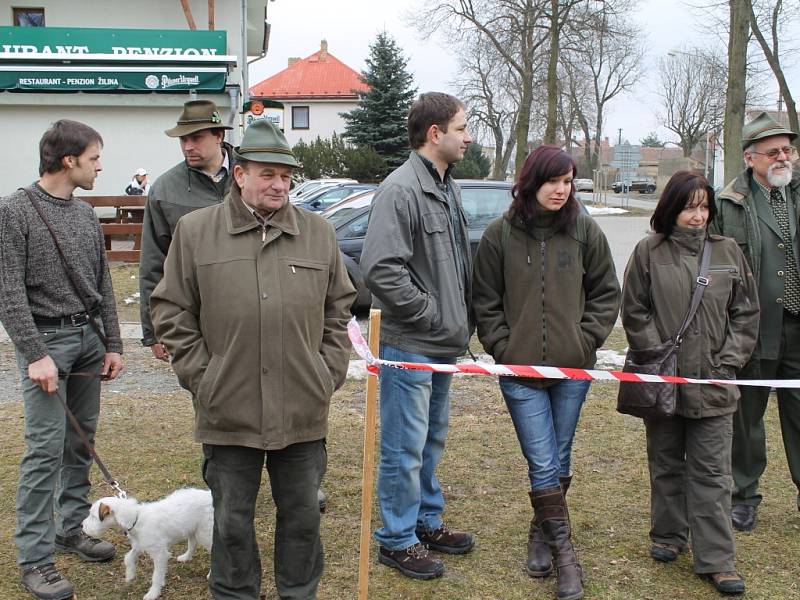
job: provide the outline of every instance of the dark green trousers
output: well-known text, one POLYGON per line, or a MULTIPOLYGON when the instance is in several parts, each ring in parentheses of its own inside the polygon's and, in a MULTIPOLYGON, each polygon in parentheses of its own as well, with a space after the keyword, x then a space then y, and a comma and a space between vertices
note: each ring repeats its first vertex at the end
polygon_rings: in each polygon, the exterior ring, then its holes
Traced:
MULTIPOLYGON (((732 466, 734 480, 733 503, 758 506, 763 498, 759 490, 759 480, 765 469, 767 461, 766 436, 763 417, 768 404, 769 388, 742 387, 738 412, 734 415, 733 428, 732 466)), ((783 440, 790 472, 795 485, 800 492, 800 389, 777 389, 779 415, 783 440)), ((760 377, 766 379, 800 379, 800 319, 784 311, 780 356, 775 360, 760 360, 760 377)))
POLYGON ((730 515, 731 469, 730 465, 732 428, 730 415, 695 419, 679 417, 645 422, 651 487, 651 527, 650 536, 653 542, 671 544, 684 547, 691 541, 695 573, 735 571, 734 562, 735 547, 730 515))
MULTIPOLYGON (((80 531, 82 522, 89 512, 90 472, 92 457, 69 422, 57 395, 46 393, 27 376, 28 361, 17 351, 17 359, 21 375, 25 415, 25 450, 20 465, 16 502, 16 524, 15 540, 19 566, 26 568, 54 562, 55 534, 69 535, 80 531)), ((106 349, 90 324, 79 327, 40 328, 40 333, 47 346, 49 354, 62 374, 77 372, 100 373, 106 349)), ((85 377, 60 377, 59 391, 89 439, 93 442, 97 426, 100 403, 100 379, 85 377)))
POLYGON ((325 440, 293 444, 281 450, 267 451, 239 446, 203 445, 204 458, 203 475, 212 493, 214 509, 214 520, 209 587, 214 600, 260 600, 261 566, 254 524, 256 502, 265 460, 276 510, 276 521, 274 541, 274 573, 277 592, 282 600, 314 600, 324 567, 323 550, 320 535, 320 513, 317 494, 327 463, 325 440))

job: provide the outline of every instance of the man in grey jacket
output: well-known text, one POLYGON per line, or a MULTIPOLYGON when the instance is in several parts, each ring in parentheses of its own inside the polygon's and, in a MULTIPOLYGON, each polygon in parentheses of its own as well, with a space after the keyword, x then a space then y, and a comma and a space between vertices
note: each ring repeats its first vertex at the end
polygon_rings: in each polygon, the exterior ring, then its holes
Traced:
MULTIPOLYGON (((460 190, 449 174, 454 163, 462 158, 470 142, 464 106, 458 99, 443 93, 424 93, 414 102, 407 117, 411 152, 408 160, 388 177, 376 192, 361 260, 365 281, 375 298, 374 305, 382 310, 380 356, 389 360, 451 364, 467 350, 471 331, 469 317, 471 258, 466 217, 461 205, 460 190)), ((374 535, 379 544, 378 560, 412 578, 429 579, 443 575, 445 564, 429 554, 428 549, 455 555, 470 552, 475 542, 472 534, 450 530, 443 522, 444 500, 435 471, 443 452, 449 417, 450 374, 383 368, 380 375, 381 456, 379 469, 378 494, 383 525, 374 535)))
POLYGON ((231 148, 224 140, 225 130, 233 129, 223 124, 216 105, 207 99, 186 102, 175 127, 164 132, 170 137, 178 138, 185 159, 157 178, 149 191, 142 232, 140 267, 140 316, 143 334, 142 345, 150 347, 155 357, 166 362, 169 358, 164 346, 155 338, 150 313, 150 296, 163 275, 163 265, 179 218, 200 208, 220 203, 230 188, 231 148))

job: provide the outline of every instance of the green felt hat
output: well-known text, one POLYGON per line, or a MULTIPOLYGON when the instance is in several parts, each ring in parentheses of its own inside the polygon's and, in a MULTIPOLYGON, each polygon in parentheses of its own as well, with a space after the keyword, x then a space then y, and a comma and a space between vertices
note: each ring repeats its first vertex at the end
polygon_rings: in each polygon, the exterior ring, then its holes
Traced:
POLYGON ((260 119, 252 123, 244 132, 241 145, 234 149, 234 155, 237 160, 242 160, 263 163, 273 163, 296 167, 300 166, 293 154, 292 150, 282 132, 273 124, 265 119, 260 119))
POLYGON ((788 136, 791 142, 798 136, 798 134, 784 127, 770 116, 767 112, 762 112, 743 127, 742 134, 742 141, 743 149, 756 141, 773 136, 782 135, 788 136))

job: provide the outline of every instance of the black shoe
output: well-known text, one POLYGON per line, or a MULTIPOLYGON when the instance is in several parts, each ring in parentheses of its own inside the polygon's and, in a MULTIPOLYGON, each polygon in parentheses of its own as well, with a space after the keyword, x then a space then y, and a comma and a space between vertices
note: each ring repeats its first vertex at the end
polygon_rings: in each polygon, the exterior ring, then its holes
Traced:
POLYGON ((82 531, 68 537, 56 535, 55 544, 55 548, 57 552, 77 554, 83 561, 90 562, 101 562, 109 560, 115 555, 115 547, 109 542, 91 537, 82 531))
POLYGON ((319 487, 317 494, 319 509, 320 513, 325 513, 327 505, 327 497, 324 491, 319 487))
POLYGON ((40 600, 68 600, 72 598, 74 593, 74 589, 72 584, 62 576, 53 564, 46 564, 24 570, 21 575, 21 584, 36 598, 40 600))
POLYGON ((755 528, 756 522, 757 507, 755 506, 743 504, 733 504, 731 511, 731 519, 733 527, 738 531, 747 532, 751 531, 755 528))
POLYGON ((426 547, 421 542, 404 549, 395 551, 379 546, 378 559, 380 563, 396 569, 408 577, 426 580, 442 576, 445 571, 445 564, 440 560, 432 557, 426 547))
POLYGON ((417 538, 430 549, 436 551, 449 554, 465 554, 471 551, 475 543, 475 539, 472 534, 465 532, 449 530, 444 523, 438 529, 428 531, 417 528, 416 532, 417 538))
POLYGON ((662 562, 671 562, 677 559, 678 555, 684 553, 686 549, 676 545, 663 543, 653 543, 650 549, 650 556, 655 560, 662 562))
POLYGON ((737 595, 745 593, 745 583, 736 571, 712 573, 706 575, 718 592, 728 595, 737 595))

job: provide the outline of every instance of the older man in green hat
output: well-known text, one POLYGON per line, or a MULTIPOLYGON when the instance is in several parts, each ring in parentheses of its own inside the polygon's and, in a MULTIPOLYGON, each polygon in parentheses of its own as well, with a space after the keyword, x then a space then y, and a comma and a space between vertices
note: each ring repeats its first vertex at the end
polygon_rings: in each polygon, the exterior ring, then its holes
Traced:
POLYGON ((342 261, 333 229, 326 220, 287 202, 292 172, 297 163, 282 133, 268 121, 257 121, 246 130, 241 146, 234 151, 233 184, 223 203, 196 211, 180 219, 165 263, 164 276, 150 298, 155 333, 171 355, 174 371, 194 396, 196 440, 204 444, 203 476, 212 492, 215 516, 209 585, 216 600, 258 599, 261 569, 253 521, 258 490, 265 461, 276 509, 274 572, 277 592, 281 598, 314 599, 324 564, 319 530, 320 516, 316 493, 326 468, 326 442, 329 399, 346 377, 350 349, 346 328, 355 294, 342 261))
MULTIPOLYGON (((742 373, 743 378, 800 379, 800 239, 797 234, 800 211, 800 172, 793 172, 793 163, 799 157, 794 142, 798 134, 784 127, 763 111, 743 128, 743 151, 746 169, 722 191, 718 198, 718 213, 710 228, 712 232, 735 238, 744 251, 758 285, 761 313, 758 349, 742 373)), ((742 532, 755 528, 757 508, 762 498, 759 489, 759 480, 766 467, 766 439, 763 419, 769 395, 769 388, 743 387, 733 427, 732 466, 734 485, 731 516, 733 526, 742 532)), ((778 389, 777 394, 782 435, 792 479, 800 492, 800 389, 778 389)))

